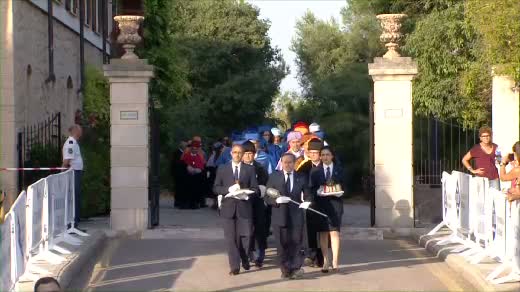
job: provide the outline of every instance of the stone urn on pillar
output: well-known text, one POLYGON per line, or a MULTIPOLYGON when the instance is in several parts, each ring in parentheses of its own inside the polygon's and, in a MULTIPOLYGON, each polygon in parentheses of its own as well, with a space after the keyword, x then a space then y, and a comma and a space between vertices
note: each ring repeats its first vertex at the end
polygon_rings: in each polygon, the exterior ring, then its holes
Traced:
POLYGON ((387 51, 383 57, 375 57, 373 63, 368 64, 369 74, 374 82, 374 98, 371 105, 374 111, 373 116, 373 141, 375 189, 375 199, 372 207, 375 212, 375 226, 388 228, 400 234, 408 234, 414 226, 414 221, 424 209, 420 209, 414 203, 413 174, 413 130, 412 85, 412 81, 418 72, 417 64, 412 58, 401 56, 398 50, 400 42, 403 36, 400 31, 405 14, 382 14, 377 16, 383 29, 380 39, 385 44, 387 51), (392 143, 393 136, 396 131, 399 132, 399 143, 392 143))
POLYGON ((139 27, 144 18, 140 16, 121 15, 113 17, 118 24, 120 31, 117 41, 124 48, 125 52, 121 58, 111 59, 110 64, 104 65, 104 74, 108 79, 110 86, 110 164, 111 169, 110 182, 111 187, 110 218, 111 229, 128 233, 141 232, 148 228, 150 222, 149 185, 150 169, 149 100, 149 82, 154 75, 153 66, 149 65, 146 59, 140 59, 134 52, 135 47, 143 39, 138 33, 139 27))
POLYGON ((120 59, 138 59, 138 56, 134 52, 136 45, 143 39, 138 33, 139 28, 141 23, 145 18, 141 16, 127 15, 120 15, 113 18, 118 24, 120 32, 117 38, 117 43, 121 44, 125 51, 125 54, 120 59))
POLYGON ((402 26, 402 20, 408 16, 405 14, 381 14, 376 16, 380 22, 383 32, 380 37, 381 42, 385 43, 385 46, 388 50, 382 58, 390 59, 402 56, 398 53, 399 43, 402 39, 402 35, 400 31, 402 26))

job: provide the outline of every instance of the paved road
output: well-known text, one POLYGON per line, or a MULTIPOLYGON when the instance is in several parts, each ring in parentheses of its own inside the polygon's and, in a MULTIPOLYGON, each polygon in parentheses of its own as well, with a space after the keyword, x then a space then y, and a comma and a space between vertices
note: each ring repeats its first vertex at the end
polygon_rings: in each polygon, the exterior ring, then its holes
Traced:
POLYGON ((304 280, 281 280, 279 269, 275 266, 274 249, 269 249, 265 267, 259 270, 254 268, 235 277, 228 276, 227 260, 221 231, 218 225, 218 219, 212 210, 180 211, 164 207, 161 211, 163 227, 145 232, 141 238, 128 238, 111 241, 100 258, 93 260, 93 268, 85 268, 81 276, 74 280, 71 288, 81 288, 90 291, 127 291, 131 290, 162 291, 168 290, 185 291, 224 291, 233 290, 278 291, 345 291, 389 290, 426 291, 450 291, 475 290, 471 285, 461 280, 446 264, 431 256, 412 242, 405 240, 342 240, 341 271, 336 274, 322 274, 319 269, 306 267, 304 280))

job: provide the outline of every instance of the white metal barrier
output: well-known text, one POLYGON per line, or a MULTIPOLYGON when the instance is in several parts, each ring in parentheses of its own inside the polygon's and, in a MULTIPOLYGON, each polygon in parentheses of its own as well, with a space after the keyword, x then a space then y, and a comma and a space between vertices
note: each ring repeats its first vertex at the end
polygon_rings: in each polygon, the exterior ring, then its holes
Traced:
POLYGON ((63 242, 73 245, 80 245, 83 241, 70 234, 89 235, 76 229, 74 223, 75 210, 74 205, 74 170, 68 170, 63 173, 52 175, 40 180, 28 187, 27 191, 20 194, 7 215, 4 222, 0 227, 1 236, 0 257, 1 266, 0 273, 0 291, 9 291, 15 288, 16 283, 20 280, 30 279, 34 280, 49 273, 45 270, 37 267, 32 264, 37 261, 46 261, 52 264, 56 264, 61 262, 65 259, 57 253, 67 254, 71 252, 59 244, 63 242))
POLYGON ((451 175, 445 172, 442 176, 443 210, 443 221, 428 234, 433 235, 443 227, 449 227, 450 235, 438 242, 439 245, 450 243, 459 243, 463 246, 452 250, 457 253, 466 250, 462 255, 473 264, 479 263, 488 256, 501 262, 500 266, 489 274, 487 280, 497 284, 515 281, 520 281, 520 201, 509 203, 505 194, 500 191, 489 187, 489 183, 487 179, 471 176, 455 171, 451 175))
POLYGON ((12 217, 8 216, 0 226, 0 264, 1 262, 0 271, 0 291, 8 291, 12 289, 14 285, 11 267, 11 223, 12 217))

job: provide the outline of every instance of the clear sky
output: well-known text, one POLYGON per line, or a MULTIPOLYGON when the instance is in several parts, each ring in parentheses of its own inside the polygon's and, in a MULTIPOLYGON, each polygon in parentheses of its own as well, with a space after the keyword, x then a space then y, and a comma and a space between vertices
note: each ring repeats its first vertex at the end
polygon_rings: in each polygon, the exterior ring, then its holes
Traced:
POLYGON ((295 27, 296 21, 304 15, 307 10, 313 12, 317 18, 324 19, 329 19, 333 17, 340 20, 340 9, 347 5, 345 0, 248 0, 248 2, 256 6, 260 9, 260 18, 271 20, 271 27, 269 33, 273 45, 279 47, 287 64, 289 65, 291 73, 282 81, 281 88, 281 92, 290 90, 300 92, 300 88, 296 77, 297 69, 294 61, 296 57, 294 53, 290 50, 291 42, 295 33, 295 27))

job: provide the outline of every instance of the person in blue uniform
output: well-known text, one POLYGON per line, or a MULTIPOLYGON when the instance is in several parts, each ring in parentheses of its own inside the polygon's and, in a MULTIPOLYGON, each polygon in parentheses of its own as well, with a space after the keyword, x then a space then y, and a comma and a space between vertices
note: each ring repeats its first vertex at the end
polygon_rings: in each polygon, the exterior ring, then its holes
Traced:
POLYGON ((309 189, 308 178, 304 175, 295 172, 294 170, 296 157, 290 153, 284 153, 281 158, 281 171, 274 172, 271 174, 267 183, 267 191, 271 188, 276 189, 282 196, 275 198, 265 195, 265 201, 272 206, 272 216, 273 234, 276 239, 278 256, 281 272, 281 277, 293 279, 301 278, 304 272, 302 268, 303 260, 302 250, 303 242, 304 216, 302 209, 307 209, 310 205, 312 201, 312 196, 309 189), (293 204, 290 200, 292 200, 300 203, 300 205, 293 204))
POLYGON ((338 263, 340 247, 340 233, 343 211, 343 201, 341 197, 329 196, 320 196, 317 191, 324 186, 339 188, 344 191, 344 176, 343 169, 336 163, 334 163, 334 153, 330 147, 325 147, 320 150, 322 164, 317 167, 312 169, 310 183, 316 207, 316 209, 328 215, 330 221, 322 217, 317 227, 319 233, 321 249, 324 257, 324 261, 321 272, 327 273, 331 264, 332 266, 332 271, 336 272, 339 266, 338 263), (332 254, 332 263, 328 255, 329 236, 331 240, 332 254))

